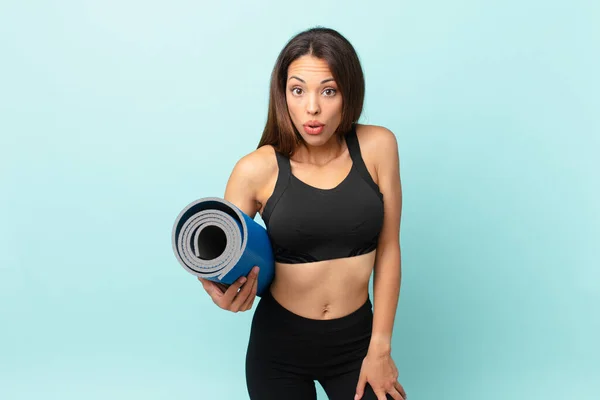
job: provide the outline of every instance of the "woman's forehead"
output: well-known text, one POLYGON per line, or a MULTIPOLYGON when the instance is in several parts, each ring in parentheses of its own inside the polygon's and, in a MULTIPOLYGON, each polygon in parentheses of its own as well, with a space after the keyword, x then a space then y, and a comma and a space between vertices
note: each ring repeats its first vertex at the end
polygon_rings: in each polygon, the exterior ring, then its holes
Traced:
POLYGON ((294 75, 305 80, 307 79, 316 80, 324 79, 332 77, 331 71, 327 62, 328 61, 311 56, 303 56, 293 61, 288 68, 288 75, 290 78, 294 75))

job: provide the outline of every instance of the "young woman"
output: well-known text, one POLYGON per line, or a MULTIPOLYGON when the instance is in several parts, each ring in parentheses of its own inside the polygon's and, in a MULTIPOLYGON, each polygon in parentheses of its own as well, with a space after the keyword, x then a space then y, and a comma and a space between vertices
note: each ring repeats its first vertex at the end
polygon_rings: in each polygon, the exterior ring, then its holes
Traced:
MULTIPOLYGON (((261 297, 254 314, 246 358, 247 387, 251 400, 308 400, 316 398, 315 381, 319 381, 331 400, 372 399, 406 399, 405 391, 397 380, 398 372, 391 355, 391 340, 401 281, 401 259, 399 236, 402 203, 397 141, 394 134, 384 127, 357 124, 362 111, 365 87, 361 65, 352 45, 334 29, 314 28, 298 34, 287 43, 278 58, 271 77, 268 119, 257 149, 238 160, 228 181, 224 197, 252 217, 260 213, 269 234, 275 257, 275 277, 268 293, 261 297), (372 305, 368 290, 370 275, 374 272, 374 294, 372 305)), ((251 273, 228 288, 200 278, 204 288, 219 307, 234 312, 250 310, 255 299, 258 270, 256 266, 251 273)))

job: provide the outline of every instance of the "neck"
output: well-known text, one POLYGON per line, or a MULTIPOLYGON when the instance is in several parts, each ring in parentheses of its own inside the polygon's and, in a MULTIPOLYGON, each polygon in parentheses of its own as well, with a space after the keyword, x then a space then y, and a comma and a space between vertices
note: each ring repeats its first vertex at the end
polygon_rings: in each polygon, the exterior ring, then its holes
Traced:
POLYGON ((320 146, 311 146, 305 143, 301 143, 293 154, 294 161, 322 166, 339 157, 341 153, 345 150, 345 142, 342 136, 335 134, 326 143, 320 146))

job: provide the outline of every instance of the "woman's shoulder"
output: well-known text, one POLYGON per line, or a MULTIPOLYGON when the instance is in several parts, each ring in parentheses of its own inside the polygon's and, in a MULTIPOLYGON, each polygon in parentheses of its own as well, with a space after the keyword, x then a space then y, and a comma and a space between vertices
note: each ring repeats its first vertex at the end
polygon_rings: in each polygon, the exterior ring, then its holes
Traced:
POLYGON ((397 139, 396 134, 389 129, 383 126, 376 125, 356 124, 356 135, 362 151, 380 151, 389 147, 397 148, 397 139))
POLYGON ((246 154, 239 158, 234 167, 232 174, 239 178, 246 180, 250 183, 260 185, 269 180, 273 173, 277 171, 277 163, 275 155, 275 149, 270 145, 264 145, 251 152, 246 154))
POLYGON ((383 176, 390 176, 389 174, 392 169, 396 169, 399 161, 398 142, 395 134, 389 129, 383 126, 371 125, 357 125, 356 130, 357 139, 359 143, 361 155, 369 171, 373 176, 377 184, 380 185, 383 176))

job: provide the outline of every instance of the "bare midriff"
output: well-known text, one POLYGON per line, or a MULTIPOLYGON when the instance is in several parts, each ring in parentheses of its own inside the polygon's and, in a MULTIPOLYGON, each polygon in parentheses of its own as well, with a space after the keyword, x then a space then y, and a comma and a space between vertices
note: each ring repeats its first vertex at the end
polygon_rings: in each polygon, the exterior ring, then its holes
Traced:
POLYGON ((270 288, 273 298, 285 308, 293 313, 306 318, 320 320, 340 318, 349 314, 358 309, 366 302, 368 295, 369 282, 374 265, 376 250, 369 253, 352 257, 299 264, 293 264, 275 263, 275 276, 270 288))

